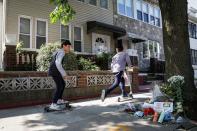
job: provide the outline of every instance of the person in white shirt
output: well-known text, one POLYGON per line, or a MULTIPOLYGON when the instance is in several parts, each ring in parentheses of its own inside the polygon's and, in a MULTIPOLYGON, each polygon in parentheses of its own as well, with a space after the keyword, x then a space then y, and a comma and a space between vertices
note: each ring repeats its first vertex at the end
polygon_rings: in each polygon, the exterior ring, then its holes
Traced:
POLYGON ((126 66, 126 62, 128 66, 131 67, 131 62, 129 57, 127 53, 123 51, 123 46, 121 45, 119 45, 116 49, 117 54, 114 56, 113 56, 111 65, 111 69, 113 73, 115 76, 115 80, 113 84, 108 88, 107 89, 103 89, 101 95, 101 100, 104 101, 105 97, 113 90, 117 87, 119 86, 122 92, 122 96, 125 97, 127 97, 127 93, 125 91, 125 82, 124 77, 123 77, 126 66))
POLYGON ((56 90, 53 97, 52 103, 49 108, 55 110, 61 110, 61 108, 60 104, 63 104, 65 102, 62 98, 64 89, 65 87, 65 83, 64 79, 70 79, 70 78, 66 73, 66 72, 63 67, 62 64, 63 59, 65 55, 65 53, 69 53, 70 51, 71 44, 70 41, 66 40, 67 41, 62 42, 61 47, 63 48, 59 49, 53 53, 53 57, 51 62, 50 65, 48 73, 49 76, 53 76, 52 77, 56 85, 56 90))

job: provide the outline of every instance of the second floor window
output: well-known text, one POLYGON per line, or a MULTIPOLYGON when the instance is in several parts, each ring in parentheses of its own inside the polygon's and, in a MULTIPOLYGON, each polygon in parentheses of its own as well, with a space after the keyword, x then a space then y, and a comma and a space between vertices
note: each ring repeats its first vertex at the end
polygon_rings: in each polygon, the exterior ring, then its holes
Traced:
POLYGON ((155 25, 159 27, 160 27, 160 9, 156 8, 155 9, 155 25))
POLYGON ((108 0, 100 0, 100 6, 103 8, 108 9, 108 0))
POLYGON ((69 26, 67 25, 61 25, 61 42, 67 40, 69 40, 69 26))
POLYGON ((19 22, 19 41, 22 42, 23 42, 23 48, 30 48, 31 38, 31 19, 26 17, 20 17, 19 22))
POLYGON ((189 36, 192 38, 197 39, 197 31, 196 24, 189 22, 188 24, 189 36))
POLYGON ((36 31, 36 48, 39 49, 40 49, 41 45, 46 43, 47 41, 47 22, 44 20, 37 20, 36 23, 37 21, 36 26, 37 24, 36 31))
POLYGON ((118 14, 125 15, 123 16, 133 17, 133 6, 132 8, 133 4, 132 5, 133 1, 134 0, 117 0, 117 2, 118 14))
POLYGON ((74 27, 74 51, 81 52, 82 52, 82 32, 81 27, 74 27))
POLYGON ((136 6, 137 10, 137 18, 138 20, 142 20, 143 19, 142 14, 142 4, 141 0, 137 0, 136 6))
POLYGON ((155 25, 155 19, 154 14, 154 10, 153 6, 150 5, 149 8, 150 22, 150 24, 155 25))
POLYGON ((143 18, 144 22, 147 22, 148 24, 149 20, 148 9, 148 4, 147 3, 143 3, 143 7, 142 5, 143 9, 143 18))
POLYGON ((190 54, 191 58, 192 65, 197 65, 197 50, 192 49, 190 50, 191 52, 191 56, 190 54))

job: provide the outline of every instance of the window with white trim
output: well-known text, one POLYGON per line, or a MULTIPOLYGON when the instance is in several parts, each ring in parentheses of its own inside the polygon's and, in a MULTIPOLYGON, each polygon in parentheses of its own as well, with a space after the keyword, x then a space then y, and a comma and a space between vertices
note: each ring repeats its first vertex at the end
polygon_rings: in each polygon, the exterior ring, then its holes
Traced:
POLYGON ((92 5, 97 6, 97 0, 89 0, 88 3, 92 5))
POLYGON ((149 58, 149 52, 148 43, 146 42, 144 43, 143 44, 143 58, 149 58))
POLYGON ((190 53, 192 65, 197 65, 197 50, 191 49, 190 48, 190 53))
POLYGON ((108 0, 100 0, 100 7, 103 8, 108 9, 108 0))
POLYGON ((133 17, 133 0, 117 0, 117 4, 118 14, 130 17, 133 17))
POLYGON ((141 0, 137 0, 136 6, 137 10, 137 19, 139 20, 143 20, 142 13, 142 1, 141 0))
POLYGON ((31 38, 31 19, 29 18, 20 16, 19 21, 19 41, 22 42, 23 42, 23 48, 30 48, 31 38))
POLYGON ((150 41, 146 41, 148 42, 143 43, 143 58, 158 58, 159 60, 160 56, 160 47, 158 42, 149 40, 150 41))
POLYGON ((40 49, 41 45, 46 44, 47 40, 47 27, 48 29, 47 24, 47 20, 42 20, 38 19, 37 21, 36 19, 36 27, 37 25, 36 30, 36 48, 39 49, 40 49))
POLYGON ((192 23, 193 22, 188 22, 188 23, 189 36, 192 38, 197 39, 197 28, 196 24, 192 23))
POLYGON ((150 24, 155 25, 155 21, 154 12, 154 7, 150 5, 149 6, 149 10, 150 20, 150 24))
POLYGON ((74 51, 81 52, 82 52, 82 31, 81 27, 74 27, 74 51))
POLYGON ((143 12, 143 21, 149 23, 149 19, 148 8, 148 4, 144 2, 143 2, 142 6, 143 12))
POLYGON ((61 25, 61 42, 66 41, 64 40, 69 40, 69 25, 61 25))
POLYGON ((155 25, 159 27, 160 27, 160 9, 159 8, 155 8, 155 25))

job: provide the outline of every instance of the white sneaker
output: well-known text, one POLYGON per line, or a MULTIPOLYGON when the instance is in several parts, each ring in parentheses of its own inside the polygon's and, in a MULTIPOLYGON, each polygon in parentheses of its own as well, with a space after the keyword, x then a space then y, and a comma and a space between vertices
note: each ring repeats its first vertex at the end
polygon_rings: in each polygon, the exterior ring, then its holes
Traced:
POLYGON ((54 103, 52 103, 49 108, 49 109, 54 110, 62 110, 60 106, 58 104, 54 103))
POLYGON ((63 104, 65 104, 69 102, 62 99, 58 99, 57 104, 60 104, 58 105, 63 104))

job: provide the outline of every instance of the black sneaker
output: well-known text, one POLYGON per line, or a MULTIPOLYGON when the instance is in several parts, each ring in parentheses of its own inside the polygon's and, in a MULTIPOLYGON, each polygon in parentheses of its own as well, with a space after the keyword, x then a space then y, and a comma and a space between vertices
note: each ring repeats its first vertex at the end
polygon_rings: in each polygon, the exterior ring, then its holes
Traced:
POLYGON ((106 95, 106 91, 107 90, 103 89, 101 95, 101 101, 104 102, 106 95))

